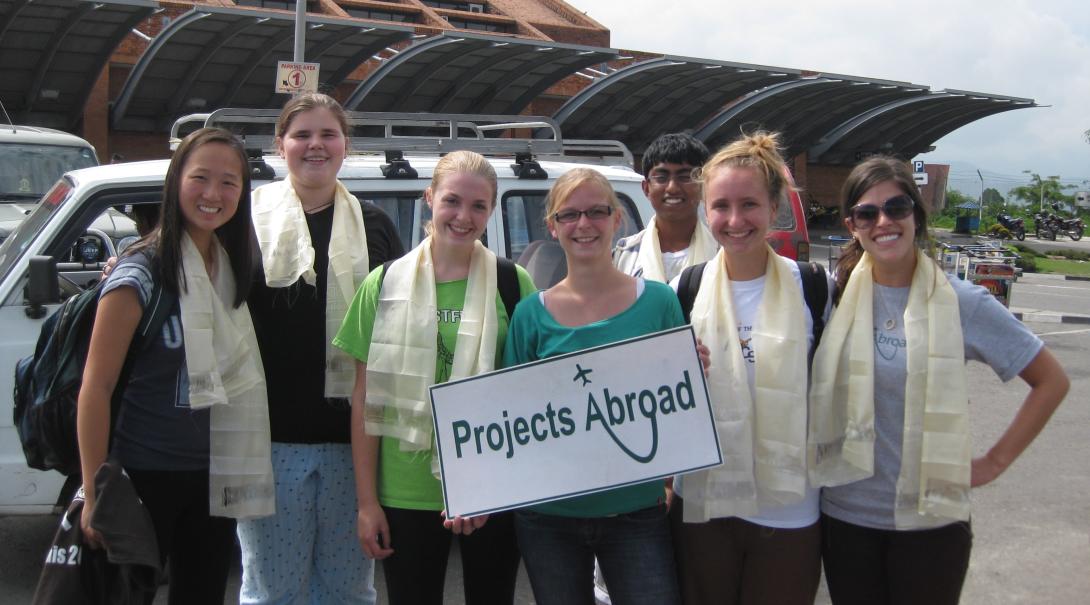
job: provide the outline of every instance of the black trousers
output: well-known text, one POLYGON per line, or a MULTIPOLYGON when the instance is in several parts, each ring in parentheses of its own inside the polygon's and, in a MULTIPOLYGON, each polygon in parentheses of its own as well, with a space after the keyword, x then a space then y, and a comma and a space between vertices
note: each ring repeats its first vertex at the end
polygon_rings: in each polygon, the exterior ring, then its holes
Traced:
POLYGON ((833 605, 913 605, 925 603, 929 605, 957 605, 968 567, 972 542, 972 534, 969 522, 958 522, 934 529, 901 531, 873 529, 855 525, 823 515, 822 521, 823 535, 822 545, 824 569, 833 605))
MULTIPOLYGON (((390 605, 442 605, 447 562, 453 534, 442 525, 440 512, 383 507, 390 530, 390 539, 394 554, 381 562, 390 605)), ((485 525, 468 536, 458 536, 463 568, 464 597, 466 605, 513 605, 515 585, 520 557, 511 512, 491 515, 485 525)))
POLYGON ((208 471, 154 471, 126 469, 138 494, 150 513, 158 542, 160 557, 169 572, 169 605, 183 605, 197 603, 222 603, 236 544, 234 519, 209 516, 208 471))

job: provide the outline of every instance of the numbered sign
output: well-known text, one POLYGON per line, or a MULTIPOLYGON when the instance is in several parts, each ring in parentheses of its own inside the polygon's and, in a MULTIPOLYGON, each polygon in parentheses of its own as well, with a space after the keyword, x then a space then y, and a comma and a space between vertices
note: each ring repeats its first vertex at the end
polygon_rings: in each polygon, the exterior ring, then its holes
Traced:
POLYGON ((284 61, 279 61, 276 78, 275 89, 277 93, 291 94, 303 92, 317 92, 318 86, 320 63, 300 63, 284 61))

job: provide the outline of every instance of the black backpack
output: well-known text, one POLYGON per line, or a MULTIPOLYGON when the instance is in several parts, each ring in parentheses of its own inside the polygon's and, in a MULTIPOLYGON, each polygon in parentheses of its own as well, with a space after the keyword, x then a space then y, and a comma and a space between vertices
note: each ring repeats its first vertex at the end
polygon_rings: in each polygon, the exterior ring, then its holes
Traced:
MULTIPOLYGON (((42 325, 34 354, 19 360, 15 368, 13 420, 29 467, 41 470, 56 470, 68 476, 81 473, 76 427, 77 401, 101 288, 101 283, 67 299, 42 325)), ((135 353, 147 347, 166 321, 176 296, 166 291, 157 283, 132 341, 111 401, 111 428, 116 419, 122 394, 125 387, 135 353)))
MULTIPOLYGON (((810 350, 811 357, 819 342, 825 326, 824 313, 828 297, 828 285, 825 269, 817 263, 797 261, 800 272, 804 298, 810 311, 813 327, 813 344, 810 350)), ((685 269, 680 276, 677 294, 682 308, 685 321, 689 323, 692 308, 699 288, 706 262, 685 269)))
MULTIPOLYGON (((516 265, 512 260, 496 256, 497 280, 497 289, 508 315, 508 322, 513 317, 514 309, 521 298, 521 290, 518 280, 516 265)), ((383 271, 380 277, 379 286, 380 291, 388 270, 394 259, 383 263, 383 271)))

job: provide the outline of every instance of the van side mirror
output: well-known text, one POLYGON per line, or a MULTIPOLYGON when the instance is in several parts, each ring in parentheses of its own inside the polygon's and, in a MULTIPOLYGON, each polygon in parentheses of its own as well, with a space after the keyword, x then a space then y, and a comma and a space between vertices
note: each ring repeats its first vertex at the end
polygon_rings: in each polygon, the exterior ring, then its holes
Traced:
POLYGON ((28 317, 38 320, 46 315, 45 305, 56 303, 60 301, 60 293, 56 258, 49 256, 32 256, 29 260, 28 283, 26 289, 26 297, 27 306, 25 310, 28 317))

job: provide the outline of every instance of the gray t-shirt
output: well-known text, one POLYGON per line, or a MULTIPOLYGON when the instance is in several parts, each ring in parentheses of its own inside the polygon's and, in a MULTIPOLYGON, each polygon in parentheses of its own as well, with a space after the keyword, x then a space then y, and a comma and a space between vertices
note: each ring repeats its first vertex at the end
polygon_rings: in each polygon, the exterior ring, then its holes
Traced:
MULTIPOLYGON (((842 486, 823 488, 821 507, 823 513, 840 520, 865 527, 894 530, 894 503, 902 453, 906 372, 905 337, 902 317, 908 300, 909 288, 886 287, 875 284, 874 302, 875 334, 874 378, 876 436, 874 456, 874 476, 842 486), (892 331, 883 328, 888 319, 897 321, 892 331)), ((952 276, 947 276, 957 294, 964 341, 965 360, 977 360, 991 367, 1004 382, 1016 376, 1036 357, 1043 345, 1042 341, 1019 321, 984 288, 952 276)))
MULTIPOLYGON (((145 470, 201 470, 209 467, 209 423, 210 413, 207 409, 194 411, 189 407, 188 382, 179 301, 175 299, 170 314, 152 341, 135 356, 124 391, 112 449, 124 467, 145 470)), ((120 287, 133 287, 138 292, 141 308, 145 309, 155 285, 148 254, 138 253, 121 259, 105 281, 100 296, 120 287)), ((134 347, 140 345, 134 337, 134 347)))

